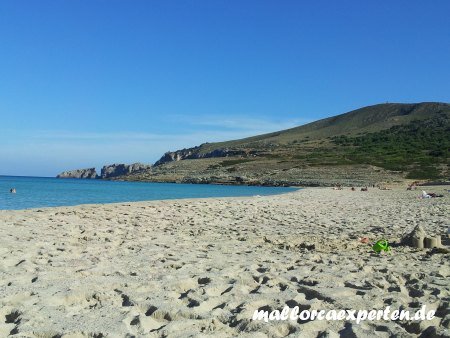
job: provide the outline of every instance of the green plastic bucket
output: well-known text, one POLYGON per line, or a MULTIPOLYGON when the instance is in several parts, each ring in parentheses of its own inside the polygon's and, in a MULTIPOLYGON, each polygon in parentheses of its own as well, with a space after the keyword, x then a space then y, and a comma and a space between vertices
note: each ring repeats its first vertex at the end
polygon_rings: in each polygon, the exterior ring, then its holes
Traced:
POLYGON ((378 253, 382 251, 390 251, 390 247, 388 241, 384 239, 378 241, 373 245, 372 249, 376 252, 378 253))

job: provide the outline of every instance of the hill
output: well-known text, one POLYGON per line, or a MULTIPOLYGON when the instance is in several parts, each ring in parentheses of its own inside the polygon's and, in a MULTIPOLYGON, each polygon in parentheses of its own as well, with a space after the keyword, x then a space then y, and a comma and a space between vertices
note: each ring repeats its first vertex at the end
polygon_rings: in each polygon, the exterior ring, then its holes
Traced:
POLYGON ((363 108, 287 130, 242 139, 216 143, 206 143, 196 147, 166 153, 150 170, 138 174, 121 177, 121 179, 134 180, 210 183, 286 185, 327 185, 336 183, 351 184, 370 184, 407 178, 416 179, 449 179, 450 121, 450 103, 424 103, 412 104, 386 103, 363 108))

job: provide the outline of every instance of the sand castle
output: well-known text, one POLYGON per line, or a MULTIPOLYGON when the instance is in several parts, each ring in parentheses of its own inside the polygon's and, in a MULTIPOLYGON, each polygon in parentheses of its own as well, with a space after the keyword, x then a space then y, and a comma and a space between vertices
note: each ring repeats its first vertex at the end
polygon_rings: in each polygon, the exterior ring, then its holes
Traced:
POLYGON ((441 236, 438 235, 433 237, 428 236, 420 225, 417 225, 412 232, 405 236, 402 240, 402 244, 411 246, 419 249, 430 248, 438 248, 442 247, 441 240, 441 236))

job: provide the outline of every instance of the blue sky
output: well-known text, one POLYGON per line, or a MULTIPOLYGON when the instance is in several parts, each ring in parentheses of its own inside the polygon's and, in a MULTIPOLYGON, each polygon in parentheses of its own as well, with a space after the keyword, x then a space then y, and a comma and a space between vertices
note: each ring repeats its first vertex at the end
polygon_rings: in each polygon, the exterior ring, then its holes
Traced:
POLYGON ((4 0, 0 4, 0 174, 52 176, 65 169, 96 166, 117 162, 154 162, 166 151, 197 145, 201 143, 239 138, 287 128, 368 105, 385 102, 450 101, 450 1, 215 1, 132 1, 118 0, 38 1, 4 0))

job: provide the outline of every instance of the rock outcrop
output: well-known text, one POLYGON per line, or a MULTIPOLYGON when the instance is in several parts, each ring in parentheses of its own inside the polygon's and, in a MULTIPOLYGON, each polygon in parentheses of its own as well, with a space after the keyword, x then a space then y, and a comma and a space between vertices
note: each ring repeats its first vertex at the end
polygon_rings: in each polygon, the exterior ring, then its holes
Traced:
POLYGON ((70 178, 89 179, 96 179, 98 175, 97 176, 96 169, 94 168, 87 168, 85 169, 79 169, 75 170, 65 171, 57 175, 57 178, 70 178))
POLYGON ((97 175, 95 168, 91 168, 72 170, 63 172, 57 175, 57 178, 70 178, 93 179, 107 179, 121 176, 125 176, 130 174, 139 173, 150 170, 152 166, 147 164, 137 163, 131 164, 117 164, 105 165, 101 170, 101 176, 97 175))
POLYGON ((192 159, 213 158, 220 157, 243 156, 247 156, 256 154, 255 151, 238 150, 227 148, 221 148, 208 152, 200 152, 201 145, 196 147, 179 150, 174 152, 167 152, 153 165, 155 166, 174 161, 178 161, 188 159, 192 159))
POLYGON ((123 164, 117 164, 105 165, 101 170, 101 174, 99 178, 106 179, 137 173, 149 170, 151 169, 151 165, 144 164, 140 163, 129 164, 131 165, 123 164))
POLYGON ((166 163, 174 161, 179 161, 185 159, 191 158, 191 157, 196 155, 198 151, 199 147, 196 147, 192 148, 184 149, 173 152, 167 152, 153 165, 157 166, 166 163))

